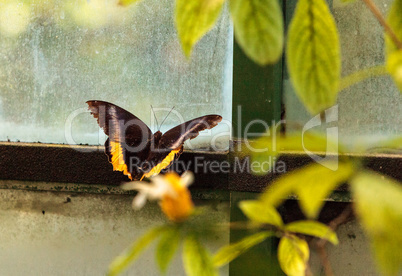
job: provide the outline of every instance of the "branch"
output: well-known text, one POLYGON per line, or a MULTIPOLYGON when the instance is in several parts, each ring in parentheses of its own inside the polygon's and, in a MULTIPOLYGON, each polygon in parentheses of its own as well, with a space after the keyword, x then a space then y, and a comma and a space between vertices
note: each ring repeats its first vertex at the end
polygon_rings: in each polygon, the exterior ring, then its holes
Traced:
MULTIPOLYGON (((325 246, 327 242, 327 240, 323 239, 321 239, 316 242, 315 246, 319 256, 326 275, 329 276, 334 276, 334 275, 328 256, 325 246)), ((343 211, 343 212, 329 223, 329 227, 334 231, 342 224, 348 221, 349 218, 352 213, 352 207, 350 203, 343 211)))
POLYGON ((402 42, 400 41, 395 33, 388 24, 384 18, 379 10, 372 1, 373 0, 362 0, 371 11, 377 19, 381 25, 382 25, 386 32, 390 37, 398 49, 402 50, 402 42))
POLYGON ((309 263, 307 261, 306 267, 305 276, 313 276, 313 274, 310 267, 309 263))
POLYGON ((328 257, 327 252, 324 246, 317 246, 316 249, 320 258, 322 265, 324 269, 325 273, 326 276, 334 276, 334 274, 328 257))

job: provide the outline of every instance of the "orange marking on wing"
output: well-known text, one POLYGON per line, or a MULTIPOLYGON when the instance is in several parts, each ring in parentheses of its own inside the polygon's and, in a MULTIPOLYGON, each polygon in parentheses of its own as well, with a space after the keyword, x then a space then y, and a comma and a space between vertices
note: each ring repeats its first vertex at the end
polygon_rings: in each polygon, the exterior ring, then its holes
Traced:
POLYGON ((177 155, 180 151, 180 147, 179 149, 173 150, 158 164, 154 167, 147 173, 144 174, 145 177, 150 177, 159 174, 161 170, 162 170, 169 166, 172 161, 173 163, 176 153, 177 155))
POLYGON ((112 156, 111 161, 111 162, 113 166, 113 170, 121 171, 126 175, 132 180, 132 176, 130 172, 128 172, 128 169, 126 164, 124 161, 123 150, 120 144, 121 143, 110 141, 110 145, 111 149, 110 151, 112 156))

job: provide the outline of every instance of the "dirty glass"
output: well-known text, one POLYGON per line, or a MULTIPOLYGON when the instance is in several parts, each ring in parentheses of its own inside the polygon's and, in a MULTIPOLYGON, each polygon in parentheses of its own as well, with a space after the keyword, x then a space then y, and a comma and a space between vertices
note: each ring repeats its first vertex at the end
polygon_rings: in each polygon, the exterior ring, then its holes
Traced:
MULTIPOLYGON (((153 0, 141 1, 129 7, 118 6, 114 0, 93 0, 17 1, 0 1, 0 141, 8 141, 84 144, 103 144, 105 137, 94 119, 86 111, 86 100, 102 100, 114 103, 130 111, 150 126, 151 130, 156 131, 154 116, 151 110, 151 104, 160 123, 173 106, 174 110, 164 123, 162 132, 179 123, 180 119, 187 120, 207 114, 220 114, 227 120, 231 116, 231 104, 232 32, 226 6, 213 30, 196 45, 190 60, 183 55, 174 26, 174 0, 153 0)), ((216 140, 222 142, 221 148, 228 144, 228 125, 223 123, 212 130, 222 135, 216 140)), ((194 140, 207 144, 212 136, 208 133, 194 140)))
MULTIPOLYGON (((338 128, 339 140, 348 144, 358 144, 364 141, 371 143, 389 138, 402 133, 402 99, 399 91, 389 76, 378 76, 366 80, 350 87, 340 92, 338 98, 338 119, 336 124, 338 128)), ((333 0, 330 5, 340 34, 342 65, 342 77, 346 76, 358 70, 385 64, 383 29, 373 15, 367 8, 362 1, 357 1, 347 4, 339 0, 333 0)), ((301 129, 311 117, 295 95, 289 79, 284 80, 286 113, 288 129, 301 129)), ((392 0, 376 0, 375 3, 384 15, 388 12, 392 0)), ((331 127, 336 126, 333 122, 331 127)))

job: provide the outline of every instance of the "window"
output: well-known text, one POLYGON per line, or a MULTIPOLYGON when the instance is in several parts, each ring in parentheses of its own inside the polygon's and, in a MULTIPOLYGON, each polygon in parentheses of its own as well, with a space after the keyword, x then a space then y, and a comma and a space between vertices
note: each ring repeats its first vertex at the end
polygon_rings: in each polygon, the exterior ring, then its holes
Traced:
MULTIPOLYGON (((231 119, 231 100, 232 36, 228 12, 223 13, 217 25, 195 48, 190 59, 185 58, 178 41, 173 19, 174 1, 144 1, 128 8, 118 6, 115 1, 93 0, 75 2, 67 1, 8 1, 0 4, 1 17, 0 32, 1 63, 0 68, 0 140, 49 143, 88 144, 94 145, 103 144, 105 137, 91 116, 86 113, 86 100, 105 100, 116 104, 135 114, 156 131, 156 126, 151 109, 151 104, 160 123, 172 107, 175 108, 162 126, 162 132, 181 122, 207 114, 221 114, 227 122, 231 119)), ((227 123, 213 129, 214 133, 226 131, 227 135, 221 137, 219 149, 228 149, 229 127, 227 123)), ((191 143, 192 149, 210 143, 210 135, 202 135, 191 143)))

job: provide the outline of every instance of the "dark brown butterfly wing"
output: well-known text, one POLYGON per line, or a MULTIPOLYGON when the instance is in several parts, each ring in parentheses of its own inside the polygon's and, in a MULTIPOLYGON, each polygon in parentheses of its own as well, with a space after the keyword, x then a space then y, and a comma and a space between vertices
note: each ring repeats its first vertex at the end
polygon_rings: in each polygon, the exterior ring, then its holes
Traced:
POLYGON ((159 173, 163 169, 169 167, 173 161, 179 157, 182 152, 184 142, 188 139, 193 139, 198 136, 200 131, 213 128, 222 120, 222 117, 218 115, 208 115, 196 118, 179 125, 171 129, 161 136, 157 144, 156 149, 151 148, 150 154, 147 159, 147 163, 141 168, 149 173, 146 174, 147 177, 159 173))
POLYGON ((132 180, 139 179, 143 173, 138 168, 139 164, 148 157, 149 153, 150 141, 152 137, 152 133, 148 126, 138 118, 126 110, 108 102, 100 101, 87 101, 91 113, 97 120, 99 125, 109 137, 105 143, 105 152, 113 166, 113 169, 121 171, 132 180))
POLYGON ((183 145, 184 142, 188 139, 193 139, 198 136, 200 131, 202 131, 206 129, 210 129, 216 126, 223 118, 219 115, 208 115, 199 117, 186 122, 171 129, 165 133, 164 133, 159 142, 158 148, 163 149, 176 149, 183 145))

